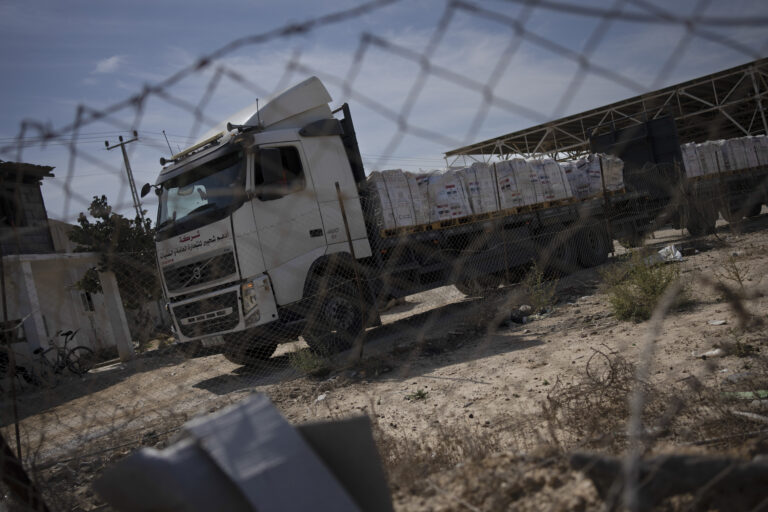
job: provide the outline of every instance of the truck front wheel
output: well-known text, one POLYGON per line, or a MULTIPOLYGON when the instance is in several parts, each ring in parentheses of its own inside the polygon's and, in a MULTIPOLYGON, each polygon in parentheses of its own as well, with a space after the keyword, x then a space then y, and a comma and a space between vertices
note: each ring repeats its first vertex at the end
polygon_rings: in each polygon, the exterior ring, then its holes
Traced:
POLYGON ((329 280, 328 290, 319 294, 312 310, 308 316, 307 323, 303 336, 306 342, 312 351, 321 355, 328 355, 349 349, 364 331, 364 325, 365 309, 354 286, 347 282, 339 280, 329 280))

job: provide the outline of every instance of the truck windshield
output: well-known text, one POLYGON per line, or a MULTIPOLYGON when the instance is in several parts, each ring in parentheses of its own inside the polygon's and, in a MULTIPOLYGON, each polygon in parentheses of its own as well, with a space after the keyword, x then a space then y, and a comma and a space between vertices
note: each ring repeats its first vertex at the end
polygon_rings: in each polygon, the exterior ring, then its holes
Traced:
POLYGON ((197 166, 167 181, 162 183, 163 191, 159 201, 157 225, 158 230, 173 226, 179 226, 172 232, 181 232, 206 224, 227 214, 244 199, 244 160, 242 151, 233 151, 197 166))

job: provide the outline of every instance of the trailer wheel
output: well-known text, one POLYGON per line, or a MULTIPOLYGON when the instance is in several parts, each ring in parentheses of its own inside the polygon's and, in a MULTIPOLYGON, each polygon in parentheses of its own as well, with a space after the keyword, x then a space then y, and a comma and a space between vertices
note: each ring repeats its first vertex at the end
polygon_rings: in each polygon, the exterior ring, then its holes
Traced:
POLYGON ((308 316, 307 323, 303 336, 312 351, 321 355, 330 355, 351 348, 356 340, 364 331, 365 308, 360 299, 359 294, 350 283, 337 278, 328 280, 329 285, 325 293, 319 294, 314 306, 308 316))
POLYGON ((726 206, 721 208, 719 212, 725 220, 731 224, 735 224, 742 220, 743 216, 742 214, 742 210, 738 208, 734 209, 726 206))
POLYGON ((279 342, 273 341, 255 340, 243 333, 231 340, 227 340, 227 346, 222 352, 226 359, 233 363, 245 366, 255 366, 269 359, 273 354, 277 348, 279 342))
POLYGON ((577 254, 577 260, 581 266, 587 268, 596 266, 606 262, 610 251, 610 245, 607 234, 599 226, 589 226, 581 230, 579 237, 574 240, 578 241, 577 254))
POLYGON ((571 273, 576 265, 576 253, 573 247, 572 240, 564 235, 565 227, 561 226, 550 230, 542 234, 539 242, 540 246, 537 261, 538 265, 543 269, 545 274, 551 277, 559 277, 571 273))
POLYGON ((746 215, 748 218, 752 218, 760 215, 762 210, 762 205, 763 204, 760 203, 753 205, 749 210, 746 215))
POLYGON ((686 221, 686 227, 689 233, 693 236, 701 236, 714 233, 716 228, 717 214, 718 214, 717 210, 712 208, 692 206, 688 213, 688 217, 686 221))

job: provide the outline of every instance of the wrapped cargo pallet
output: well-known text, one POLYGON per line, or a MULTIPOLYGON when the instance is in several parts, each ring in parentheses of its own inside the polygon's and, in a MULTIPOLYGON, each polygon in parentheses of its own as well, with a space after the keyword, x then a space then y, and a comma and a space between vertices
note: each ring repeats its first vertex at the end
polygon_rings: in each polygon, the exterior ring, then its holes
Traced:
POLYGON ((467 198, 473 214, 479 214, 497 211, 499 208, 498 202, 497 185, 492 165, 484 163, 476 162, 467 168, 461 169, 458 173, 462 179, 466 189, 467 198))
POLYGON ((758 165, 763 166, 768 165, 768 136, 764 135, 760 135, 753 138, 753 146, 755 150, 758 165))
POLYGON ((415 225, 415 217, 411 195, 405 173, 400 170, 388 170, 380 172, 374 171, 368 176, 368 184, 372 189, 372 197, 375 201, 374 208, 381 220, 384 229, 390 229, 415 225))
POLYGON ((513 158, 513 159, 496 163, 496 177, 498 185, 500 204, 500 209, 506 209, 535 204, 537 202, 536 193, 536 188, 538 184, 538 176, 525 159, 521 158, 513 158))
POLYGON ((740 139, 743 146, 745 156, 745 160, 748 168, 753 168, 758 166, 759 164, 757 157, 756 144, 757 142, 754 137, 743 137, 740 139))
POLYGON ((716 174, 725 167, 720 149, 722 141, 708 141, 697 145, 697 152, 699 156, 699 160, 701 165, 702 175, 716 174))
POLYGON ((723 165, 722 171, 735 171, 749 167, 747 160, 744 144, 742 140, 737 138, 738 139, 730 139, 719 142, 723 165))
POLYGON ((457 173, 448 171, 443 173, 437 172, 418 177, 419 187, 427 199, 430 213, 430 222, 434 222, 455 219, 471 215, 471 209, 468 202, 461 177, 457 173))
POLYGON ((682 159, 684 168, 687 176, 690 177, 694 177, 701 176, 703 173, 699 157, 697 144, 693 143, 689 143, 681 146, 682 159))
POLYGON ((582 199, 589 198, 595 194, 590 183, 590 179, 588 171, 589 167, 585 159, 578 159, 580 160, 561 163, 561 166, 570 185, 573 196, 582 199))
POLYGON ((425 188, 419 187, 419 175, 407 171, 405 174, 410 193, 414 212, 415 224, 418 225, 426 224, 430 222, 430 211, 428 199, 425 188))
POLYGON ((538 177, 537 199, 537 203, 555 201, 569 198, 573 196, 571 190, 570 184, 564 171, 556 161, 550 158, 547 157, 543 158, 536 158, 527 160, 532 169, 534 169, 538 177))
POLYGON ((622 191, 624 188, 623 172, 624 164, 621 159, 612 155, 600 154, 599 157, 602 162, 601 168, 603 177, 604 185, 606 190, 612 192, 622 191))

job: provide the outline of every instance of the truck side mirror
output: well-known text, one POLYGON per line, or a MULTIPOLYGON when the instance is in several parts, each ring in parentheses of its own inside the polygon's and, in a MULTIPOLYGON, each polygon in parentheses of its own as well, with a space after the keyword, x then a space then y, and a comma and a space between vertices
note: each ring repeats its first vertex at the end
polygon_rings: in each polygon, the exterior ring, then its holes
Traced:
POLYGON ((141 193, 142 194, 140 194, 142 198, 146 196, 149 192, 151 188, 151 187, 150 183, 146 183, 142 186, 141 193))

